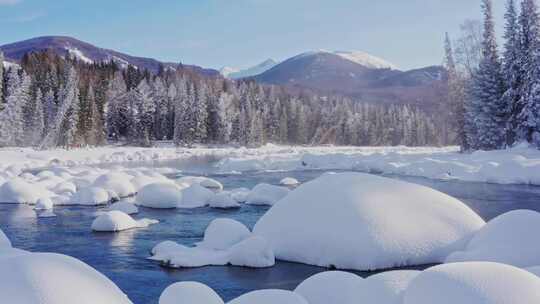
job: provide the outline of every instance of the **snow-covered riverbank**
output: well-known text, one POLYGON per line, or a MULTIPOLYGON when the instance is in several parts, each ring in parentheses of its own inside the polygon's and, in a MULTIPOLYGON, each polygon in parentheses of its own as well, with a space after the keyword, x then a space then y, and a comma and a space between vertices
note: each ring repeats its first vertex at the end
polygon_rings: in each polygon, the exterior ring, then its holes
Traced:
POLYGON ((508 184, 525 184, 540 185, 540 151, 524 146, 520 146, 502 151, 480 151, 468 154, 458 153, 458 147, 433 148, 429 147, 411 148, 405 147, 302 147, 267 145, 258 149, 236 148, 178 148, 167 146, 152 148, 118 147, 105 147, 88 149, 35 151, 31 149, 21 148, 0 149, 0 170, 4 171, 8 169, 15 172, 27 168, 34 168, 55 165, 69 166, 114 163, 162 161, 189 159, 193 157, 206 157, 216 161, 216 170, 224 173, 250 171, 324 169, 329 170, 355 170, 367 172, 416 176, 434 179, 456 180, 508 184))

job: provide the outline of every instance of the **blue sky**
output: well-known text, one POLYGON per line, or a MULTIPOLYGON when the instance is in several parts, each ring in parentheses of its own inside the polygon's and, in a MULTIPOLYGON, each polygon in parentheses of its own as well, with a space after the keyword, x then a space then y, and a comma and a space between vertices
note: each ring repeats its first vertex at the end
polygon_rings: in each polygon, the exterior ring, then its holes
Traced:
MULTIPOLYGON (((195 64, 207 67, 218 68, 226 65, 244 67, 259 63, 268 58, 280 60, 308 50, 362 50, 391 61, 403 69, 407 69, 442 63, 442 40, 445 30, 457 35, 459 24, 466 18, 480 18, 479 0, 229 0, 12 0, 0 0, 0 45, 42 35, 68 35, 102 47, 114 49, 134 55, 152 57, 162 60, 195 64)), ((500 30, 505 0, 494 0, 500 30)))

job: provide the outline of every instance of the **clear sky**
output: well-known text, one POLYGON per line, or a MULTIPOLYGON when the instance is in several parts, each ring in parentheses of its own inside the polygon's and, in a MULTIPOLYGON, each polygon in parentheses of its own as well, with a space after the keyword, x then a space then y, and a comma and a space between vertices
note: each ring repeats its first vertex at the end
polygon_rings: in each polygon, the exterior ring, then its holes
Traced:
MULTIPOLYGON (((67 35, 104 47, 140 56, 152 57, 166 61, 181 62, 215 68, 224 66, 245 67, 259 63, 268 58, 279 60, 310 50, 361 50, 386 59, 404 69, 440 64, 442 60, 442 41, 445 30, 456 35, 463 19, 480 17, 480 0, 106 0, 0 0, 0 45, 43 35, 67 35)), ((506 0, 494 0, 500 30, 506 0)))

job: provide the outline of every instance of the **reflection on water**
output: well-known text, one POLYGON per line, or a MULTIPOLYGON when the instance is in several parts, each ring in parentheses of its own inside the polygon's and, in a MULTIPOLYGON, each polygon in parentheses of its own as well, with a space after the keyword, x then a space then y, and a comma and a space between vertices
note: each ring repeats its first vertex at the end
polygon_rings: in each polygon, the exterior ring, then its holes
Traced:
MULTIPOLYGON (((33 251, 58 252, 76 257, 91 265, 114 281, 120 288, 126 292, 135 304, 155 304, 164 288, 175 282, 190 280, 202 282, 214 288, 226 301, 254 289, 276 288, 293 289, 300 282, 306 278, 325 269, 300 264, 280 262, 273 268, 265 269, 250 269, 235 267, 209 267, 175 270, 163 268, 155 262, 146 259, 152 247, 160 241, 171 240, 188 245, 201 241, 206 227, 216 217, 226 217, 236 219, 251 228, 268 209, 267 207, 245 206, 238 210, 219 210, 204 208, 189 210, 154 210, 142 208, 135 218, 147 218, 156 219, 161 222, 146 229, 130 230, 116 234, 104 233, 93 233, 90 228, 96 212, 96 208, 72 207, 55 208, 56 218, 36 218, 35 213, 29 206, 0 205, 0 227, 11 239, 16 247, 33 251)), ((435 181, 421 178, 403 177, 394 177, 416 183, 426 185, 456 197, 468 204, 486 220, 505 212, 516 209, 531 209, 540 211, 540 187, 435 181)), ((308 171, 306 172, 252 172, 239 175, 216 175, 212 176, 224 184, 225 188, 252 187, 261 182, 276 184, 284 177, 291 176, 303 182, 316 178, 324 172, 308 171)), ((208 173, 208 160, 201 160, 199 164, 187 166, 176 165, 183 170, 193 172, 208 173)), ((168 166, 172 164, 160 162, 152 165, 156 166, 168 166)), ((364 277, 372 273, 358 273, 364 277)))

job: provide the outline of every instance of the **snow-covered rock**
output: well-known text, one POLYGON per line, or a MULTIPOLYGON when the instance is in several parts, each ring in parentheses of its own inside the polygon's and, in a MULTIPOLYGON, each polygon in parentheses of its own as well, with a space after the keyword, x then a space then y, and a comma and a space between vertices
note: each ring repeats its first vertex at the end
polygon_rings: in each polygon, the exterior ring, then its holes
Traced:
POLYGON ((169 286, 164 290, 159 299, 159 304, 177 304, 181 303, 188 304, 224 304, 223 300, 210 288, 203 284, 196 282, 178 282, 169 286))
POLYGON ((285 177, 287 178, 283 178, 280 182, 281 185, 286 186, 295 186, 301 183, 296 179, 291 177, 285 177))
POLYGON ((0 293, 2 303, 33 304, 66 304, 70 303, 85 304, 107 303, 122 304, 130 304, 131 302, 123 292, 111 281, 88 265, 71 257, 63 255, 46 253, 33 253, 29 254, 18 254, 8 258, 0 258, 0 293))
POLYGON ((243 224, 235 220, 224 218, 219 218, 212 221, 205 230, 203 241, 198 245, 201 247, 217 250, 224 250, 228 249, 251 236, 250 230, 243 224))
MULTIPOLYGON (((354 274, 348 272, 334 271, 330 271, 317 274, 304 281, 293 291, 301 295, 307 300, 309 304, 326 304, 330 303, 349 304, 354 304, 363 303, 364 285, 364 279, 354 274)), ((364 302, 367 303, 375 303, 379 304, 379 302, 364 302)))
POLYGON ((186 176, 184 177, 179 178, 174 181, 178 184, 183 184, 191 186, 191 185, 198 184, 208 189, 217 190, 223 190, 223 185, 219 182, 217 180, 206 177, 186 176))
POLYGON ((163 176, 154 176, 143 175, 135 177, 131 180, 131 182, 134 186, 136 191, 138 192, 139 191, 144 187, 151 184, 160 183, 168 183, 173 184, 175 183, 171 180, 170 180, 163 176))
POLYGON ((138 213, 139 211, 136 205, 133 203, 126 201, 119 201, 109 206, 108 210, 111 211, 120 211, 125 213, 129 215, 138 213))
POLYGON ((416 278, 421 273, 420 271, 406 270, 402 270, 398 271, 390 271, 371 276, 365 280, 364 280, 362 300, 366 303, 389 304, 403 304, 403 300, 404 294, 412 280, 416 278))
POLYGON ((327 267, 333 266, 343 269, 368 270, 443 262, 451 252, 462 249, 475 232, 486 223, 468 207, 456 199, 430 188, 392 179, 362 173, 343 173, 324 176, 302 185, 272 207, 255 225, 254 234, 261 236, 268 240, 278 259, 304 263, 327 267))
POLYGON ((248 238, 231 247, 229 253, 229 262, 231 265, 256 268, 260 268, 271 267, 275 265, 275 256, 272 249, 266 240, 257 236, 248 238))
POLYGON ((195 183, 190 186, 182 190, 182 204, 178 207, 183 208, 196 208, 203 207, 208 205, 210 200, 214 197, 214 192, 204 187, 197 183, 195 183))
POLYGON ((130 229, 139 228, 144 228, 150 225, 158 222, 154 220, 144 219, 136 221, 132 217, 125 213, 120 211, 109 211, 97 217, 93 222, 91 227, 93 231, 102 232, 117 232, 130 229))
POLYGON ((53 209, 54 205, 53 201, 49 198, 41 198, 36 202, 35 209, 38 210, 48 210, 53 209))
POLYGON ((90 187, 84 188, 78 190, 71 198, 69 203, 73 205, 85 205, 92 206, 103 205, 107 204, 110 200, 109 193, 105 189, 97 187, 90 187))
POLYGON ((138 193, 136 197, 136 204, 142 206, 150 208, 165 209, 177 208, 181 205, 183 200, 183 196, 182 192, 178 190, 177 186, 167 183, 155 183, 143 187, 138 193))
POLYGON ((35 205, 39 198, 44 198, 53 196, 53 193, 44 188, 39 185, 29 183, 20 178, 13 178, 0 186, 0 203, 23 204, 28 204, 35 205))
POLYGON ((470 262, 466 263, 454 263, 437 266, 424 271, 411 281, 404 295, 404 304, 457 304, 512 304, 516 303, 525 304, 533 304, 540 303, 540 279, 533 274, 521 269, 507 265, 488 262, 470 262))
POLYGON ((516 210, 501 215, 493 219, 477 232, 467 245, 466 250, 455 252, 448 257, 445 262, 484 261, 497 262, 523 268, 540 265, 540 244, 537 233, 540 229, 540 213, 529 210, 516 210))
POLYGON ((289 194, 290 190, 285 187, 276 186, 264 183, 262 183, 255 186, 248 195, 246 202, 247 204, 256 205, 269 205, 271 206, 289 194))
POLYGON ((109 190, 113 191, 121 198, 129 197, 136 193, 136 189, 131 182, 132 176, 129 175, 123 172, 113 172, 102 175, 95 180, 94 186, 104 188, 105 190, 109 190))
POLYGON ((241 203, 245 203, 251 190, 246 188, 238 188, 230 190, 230 195, 236 202, 241 203))
POLYGON ((288 291, 282 290, 260 290, 251 292, 243 295, 227 303, 230 304, 277 304, 275 303, 284 304, 308 304, 308 302, 300 295, 296 293, 288 291))
POLYGON ((218 208, 222 209, 235 208, 239 208, 240 204, 235 200, 231 197, 231 193, 229 192, 221 191, 223 192, 215 193, 211 198, 208 203, 211 208, 218 208))

